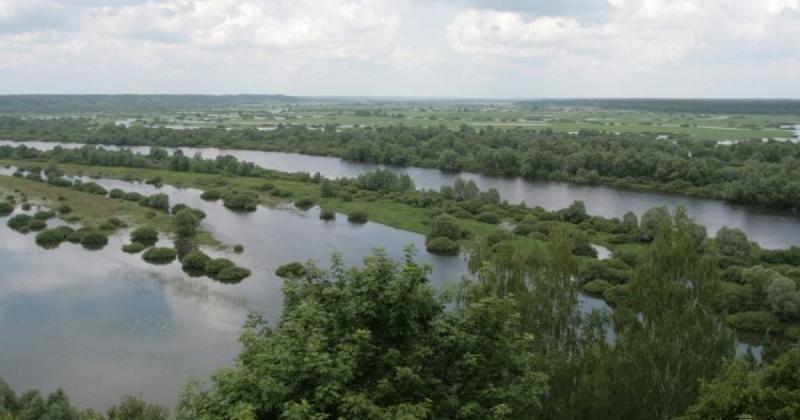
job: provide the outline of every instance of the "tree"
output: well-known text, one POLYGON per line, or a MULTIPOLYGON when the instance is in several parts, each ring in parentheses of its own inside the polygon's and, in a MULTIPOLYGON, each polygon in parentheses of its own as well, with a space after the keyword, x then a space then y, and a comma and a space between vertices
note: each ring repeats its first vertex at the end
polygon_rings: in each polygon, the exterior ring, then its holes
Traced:
POLYGON ((625 232, 631 233, 637 231, 639 227, 638 219, 635 213, 629 211, 624 214, 622 221, 622 227, 625 232))
POLYGON ((712 381, 703 382, 698 400, 687 411, 684 417, 685 420, 750 418, 761 419, 793 419, 800 418, 800 349, 795 348, 778 357, 774 362, 761 371, 755 371, 745 360, 737 359, 729 363, 723 373, 712 381))
POLYGON ((187 208, 181 210, 176 214, 174 219, 175 231, 178 236, 185 238, 193 236, 195 233, 198 225, 198 221, 192 209, 187 208))
POLYGON ((428 237, 431 238, 445 237, 453 241, 459 241, 462 237, 462 229, 454 217, 446 214, 442 214, 433 218, 430 231, 428 237))
POLYGON ((449 172, 459 172, 462 168, 460 161, 461 156, 456 152, 451 149, 448 149, 441 152, 438 159, 437 166, 441 170, 449 172))
POLYGON ((365 259, 363 268, 345 269, 337 257, 330 272, 311 266, 303 274, 284 283, 284 307, 282 317, 275 328, 268 328, 260 317, 251 317, 241 337, 242 349, 235 368, 218 371, 209 389, 193 383, 181 396, 177 410, 178 418, 232 418, 240 413, 255 418, 531 418, 538 407, 545 388, 545 377, 535 370, 531 351, 532 336, 519 332, 519 317, 506 299, 491 297, 483 298, 469 306, 450 311, 443 309, 447 302, 437 298, 427 279, 428 269, 413 263, 413 254, 408 254, 405 262, 398 264, 379 252, 365 259))
POLYGON ((587 214, 584 202, 579 200, 572 203, 568 208, 564 210, 563 216, 565 220, 571 223, 577 224, 582 222, 587 218, 587 214))
POLYGON ((156 405, 149 404, 141 399, 134 396, 126 396, 120 403, 109 408, 107 412, 107 416, 108 420, 165 420, 170 419, 169 412, 166 408, 156 405))
POLYGON ((661 225, 669 221, 670 217, 668 210, 663 206, 659 206, 648 209, 642 216, 640 228, 644 239, 650 241, 654 239, 661 225))
POLYGON ((772 279, 767 289, 767 300, 771 308, 780 318, 791 321, 800 318, 800 293, 797 289, 796 283, 792 280, 783 276, 779 275, 772 279))
POLYGON ((718 253, 723 256, 739 259, 749 258, 751 251, 751 245, 746 235, 740 229, 723 227, 719 229, 714 240, 718 253))

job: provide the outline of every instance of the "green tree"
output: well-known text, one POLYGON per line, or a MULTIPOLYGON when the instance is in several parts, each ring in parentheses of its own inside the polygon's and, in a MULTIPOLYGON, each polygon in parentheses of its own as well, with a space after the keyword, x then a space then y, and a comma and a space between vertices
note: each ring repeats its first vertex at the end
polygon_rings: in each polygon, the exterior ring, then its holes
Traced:
POLYGON ((519 317, 506 298, 488 297, 452 311, 444 310, 445 299, 437 298, 427 279, 428 269, 413 262, 413 256, 409 254, 405 262, 398 264, 380 252, 366 258, 362 268, 345 269, 337 257, 327 273, 309 265, 304 273, 285 282, 283 315, 275 328, 268 328, 260 317, 251 317, 241 337, 242 349, 235 368, 222 370, 215 374, 210 389, 191 383, 179 399, 177 418, 279 418, 531 418, 545 390, 545 377, 534 369, 531 335, 520 333, 519 317))
POLYGON ((724 227, 719 229, 714 240, 717 250, 717 252, 723 256, 741 259, 749 258, 751 251, 751 245, 746 235, 739 229, 724 227))

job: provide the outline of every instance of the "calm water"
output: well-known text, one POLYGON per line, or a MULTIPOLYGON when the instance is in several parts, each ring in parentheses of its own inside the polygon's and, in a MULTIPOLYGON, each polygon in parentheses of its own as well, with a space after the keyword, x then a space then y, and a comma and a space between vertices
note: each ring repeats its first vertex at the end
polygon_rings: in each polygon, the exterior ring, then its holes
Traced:
MULTIPOLYGON (((690 198, 676 195, 642 192, 599 186, 582 186, 559 182, 533 182, 518 178, 490 177, 472 173, 451 174, 432 169, 401 167, 387 167, 379 165, 349 162, 336 158, 287 153, 188 147, 180 149, 189 157, 199 152, 204 158, 214 158, 221 155, 230 155, 244 161, 249 161, 266 168, 289 172, 319 172, 328 178, 353 177, 368 171, 384 168, 411 176, 418 188, 438 190, 441 186, 451 185, 458 177, 474 181, 481 189, 496 188, 502 197, 512 203, 525 202, 531 206, 541 206, 550 210, 565 208, 576 200, 583 200, 589 213, 606 217, 620 217, 629 210, 640 215, 653 206, 666 206, 671 209, 681 205, 686 207, 690 215, 707 227, 709 234, 713 236, 720 227, 727 226, 741 229, 754 241, 766 248, 783 248, 800 244, 800 216, 791 213, 730 204, 716 200, 690 198)), ((0 145, 15 145, 22 144, 47 151, 59 145, 66 148, 79 148, 82 144, 63 144, 44 142, 26 142, 0 141, 0 145)), ((138 153, 149 153, 149 146, 129 148, 138 153)), ((103 146, 109 149, 120 149, 114 146, 103 146)))

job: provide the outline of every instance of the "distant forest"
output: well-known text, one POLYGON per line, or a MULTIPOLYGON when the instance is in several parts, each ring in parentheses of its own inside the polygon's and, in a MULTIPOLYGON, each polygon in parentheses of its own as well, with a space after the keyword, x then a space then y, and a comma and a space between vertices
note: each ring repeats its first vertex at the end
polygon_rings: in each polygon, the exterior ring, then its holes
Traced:
POLYGON ((518 101, 514 104, 523 107, 564 106, 579 107, 592 107, 608 109, 660 112, 683 113, 730 114, 795 114, 800 115, 800 100, 778 99, 655 99, 631 98, 629 99, 550 99, 518 101))
POLYGON ((0 95, 0 113, 66 113, 89 112, 133 112, 160 111, 182 109, 199 109, 265 106, 301 102, 300 98, 282 95, 50 95, 0 95))

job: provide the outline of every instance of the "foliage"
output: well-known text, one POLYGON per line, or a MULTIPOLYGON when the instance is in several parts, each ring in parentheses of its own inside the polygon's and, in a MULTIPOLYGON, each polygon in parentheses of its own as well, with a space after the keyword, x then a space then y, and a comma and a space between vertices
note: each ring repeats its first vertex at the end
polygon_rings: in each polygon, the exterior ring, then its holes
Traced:
POLYGON ((306 267, 302 264, 298 262, 293 262, 285 264, 278 267, 275 273, 278 277, 287 278, 291 278, 303 276, 306 274, 306 267))
POLYGON ((365 260, 364 267, 345 270, 337 261, 329 273, 310 267, 304 275, 285 282, 284 312, 276 328, 269 329, 260 318, 252 318, 242 335, 243 347, 235 368, 223 370, 214 375, 211 387, 190 386, 181 397, 177 411, 180 418, 230 418, 236 413, 249 412, 252 418, 475 418, 500 417, 531 418, 545 390, 544 377, 535 370, 530 348, 532 337, 518 331, 519 318, 505 299, 488 297, 453 312, 446 311, 427 283, 427 271, 409 260, 400 265, 382 254, 375 254, 365 260))
POLYGON ((426 249, 430 252, 439 254, 452 255, 458 254, 460 247, 458 243, 446 237, 437 237, 426 240, 426 249))
POLYGON ((217 258, 215 259, 210 259, 205 263, 204 268, 205 273, 212 277, 216 275, 225 268, 233 267, 236 265, 228 259, 222 258, 217 258))
POLYGON ((142 243, 138 242, 134 242, 132 243, 123 245, 122 247, 122 251, 126 253, 138 253, 144 250, 146 248, 145 247, 142 243))
POLYGON ((320 220, 331 221, 336 219, 336 212, 332 209, 328 208, 324 208, 320 210, 319 216, 320 220))
POLYGON ((368 213, 364 210, 359 209, 355 209, 348 214, 348 222, 356 224, 365 224, 368 220, 368 213))
POLYGON ((235 192, 224 195, 223 200, 224 206, 230 209, 240 211, 255 211, 256 209, 257 202, 255 197, 249 194, 236 192, 235 192))
POLYGON ((244 279, 244 278, 249 277, 251 273, 250 270, 241 267, 235 266, 230 266, 222 269, 212 277, 215 279, 223 283, 237 283, 244 279))
POLYGON ((166 264, 171 262, 177 257, 177 253, 174 248, 160 247, 150 247, 142 254, 142 258, 146 261, 150 263, 157 264, 166 264))
POLYGON ((309 209, 315 205, 315 203, 313 199, 308 197, 304 197, 295 201, 294 204, 298 209, 303 210, 307 210, 309 209))
POLYGON ((100 232, 93 230, 89 230, 83 232, 80 236, 80 243, 84 248, 91 249, 99 249, 105 246, 108 242, 108 237, 104 234, 100 232))
POLYGON ((145 246, 151 246, 155 244, 158 240, 158 232, 154 229, 150 227, 139 227, 131 232, 130 237, 131 242, 139 243, 145 246))

